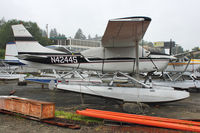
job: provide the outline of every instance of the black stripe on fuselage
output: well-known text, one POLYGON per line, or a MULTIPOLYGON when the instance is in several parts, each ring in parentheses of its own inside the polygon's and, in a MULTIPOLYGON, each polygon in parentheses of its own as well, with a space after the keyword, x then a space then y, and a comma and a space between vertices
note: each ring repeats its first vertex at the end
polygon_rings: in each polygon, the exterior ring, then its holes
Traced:
MULTIPOLYGON (((30 61, 33 62, 48 64, 70 64, 87 63, 100 63, 121 62, 134 62, 135 60, 135 58, 125 57, 106 58, 105 59, 101 58, 86 58, 80 53, 64 54, 66 53, 50 53, 32 52, 18 52, 19 55, 23 55, 24 54, 25 56, 24 60, 30 61), (30 57, 25 55, 31 55, 30 57), (43 56, 45 56, 45 58, 42 57, 43 56), (34 57, 35 55, 35 59, 34 57), (41 57, 40 56, 41 54, 41 57)), ((167 58, 159 58, 142 57, 138 58, 142 61, 163 60, 169 59, 167 58)))
POLYGON ((68 53, 64 54, 66 53, 43 53, 39 52, 41 53, 37 52, 18 52, 19 55, 25 54, 30 55, 38 55, 36 56, 40 55, 51 56, 51 55, 58 56, 63 56, 61 55, 66 56, 67 56, 70 55, 68 56, 75 55, 82 55, 79 53, 66 54, 68 53))
MULTIPOLYGON (((135 58, 109 58, 105 59, 97 58, 90 58, 86 59, 84 56, 80 55, 71 55, 73 54, 69 55, 70 54, 62 55, 57 55, 53 54, 55 55, 45 55, 48 57, 44 58, 43 59, 41 54, 41 59, 38 54, 36 58, 35 59, 33 54, 29 59, 28 55, 27 58, 23 59, 25 60, 38 63, 51 64, 71 64, 88 63, 101 63, 105 62, 103 63, 120 62, 134 62, 135 60, 135 58)), ((160 61, 162 60, 166 60, 166 58, 140 58, 141 61, 151 61, 160 60, 160 61)))
MULTIPOLYGON (((101 61, 99 60, 109 61, 122 60, 135 60, 136 58, 125 57, 121 57, 119 58, 104 58, 106 59, 98 58, 88 58, 89 61, 101 61)), ((138 58, 142 60, 143 59, 148 59, 146 60, 153 59, 169 59, 167 58, 163 58, 165 57, 161 58, 157 58, 153 57, 155 58, 143 57, 138 58)))
POLYGON ((32 37, 14 37, 15 39, 15 41, 37 41, 32 37))

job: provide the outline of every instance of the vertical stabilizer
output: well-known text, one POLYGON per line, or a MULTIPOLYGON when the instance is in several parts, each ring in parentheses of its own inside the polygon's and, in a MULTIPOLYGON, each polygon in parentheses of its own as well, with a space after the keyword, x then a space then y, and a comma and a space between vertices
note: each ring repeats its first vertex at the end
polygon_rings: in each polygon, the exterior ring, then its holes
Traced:
POLYGON ((19 25, 12 25, 12 28, 16 44, 17 50, 19 55, 22 54, 33 54, 50 53, 63 53, 65 52, 61 52, 54 50, 44 47, 36 41, 26 28, 21 24, 17 24, 19 25))
POLYGON ((32 37, 32 35, 28 32, 30 31, 27 31, 25 27, 21 24, 17 24, 19 25, 12 25, 12 26, 14 37, 32 37))
POLYGON ((6 44, 5 57, 5 58, 4 62, 10 65, 18 66, 19 65, 26 65, 20 61, 19 60, 17 56, 18 56, 18 52, 16 47, 16 43, 14 42, 10 42, 6 44))
POLYGON ((18 60, 18 58, 16 57, 18 54, 16 47, 16 46, 15 42, 10 42, 6 44, 5 58, 5 60, 18 60))

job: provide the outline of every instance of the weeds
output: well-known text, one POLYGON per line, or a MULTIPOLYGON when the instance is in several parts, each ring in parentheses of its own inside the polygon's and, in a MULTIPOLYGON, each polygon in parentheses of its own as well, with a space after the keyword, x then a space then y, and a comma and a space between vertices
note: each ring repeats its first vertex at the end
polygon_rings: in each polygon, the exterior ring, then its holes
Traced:
POLYGON ((83 121, 87 123, 95 123, 102 124, 103 122, 103 120, 101 119, 95 118, 84 116, 69 112, 61 111, 55 111, 55 116, 59 118, 63 118, 75 121, 83 121))

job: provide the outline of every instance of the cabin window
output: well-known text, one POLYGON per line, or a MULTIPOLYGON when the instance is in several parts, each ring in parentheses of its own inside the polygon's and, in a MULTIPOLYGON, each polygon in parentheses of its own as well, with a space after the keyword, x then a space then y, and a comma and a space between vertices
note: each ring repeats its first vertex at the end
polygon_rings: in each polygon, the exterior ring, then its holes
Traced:
POLYGON ((188 61, 188 59, 186 58, 184 58, 184 61, 188 61))

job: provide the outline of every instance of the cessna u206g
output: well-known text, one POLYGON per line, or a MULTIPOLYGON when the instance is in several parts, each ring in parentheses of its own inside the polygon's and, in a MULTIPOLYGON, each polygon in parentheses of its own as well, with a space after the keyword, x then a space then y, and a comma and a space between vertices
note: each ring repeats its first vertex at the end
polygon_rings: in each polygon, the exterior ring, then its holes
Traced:
POLYGON ((197 50, 189 52, 178 54, 173 56, 177 57, 176 58, 175 60, 171 61, 168 65, 168 66, 165 70, 165 72, 193 72, 200 68, 200 60, 198 59, 192 58, 195 56, 193 55, 200 54, 200 49, 198 50, 197 50))
POLYGON ((200 50, 195 50, 197 51, 193 51, 179 54, 175 55, 173 55, 177 58, 175 59, 170 62, 169 63, 167 67, 164 71, 161 76, 165 76, 164 80, 160 80, 158 81, 154 80, 154 85, 169 86, 174 88, 190 90, 199 90, 200 88, 200 82, 194 78, 196 78, 197 71, 200 67, 200 60, 198 59, 193 59, 194 55, 199 54, 200 52, 200 50), (186 81, 185 76, 189 76, 191 80, 187 80, 186 81))
POLYGON ((97 83, 93 84, 92 85, 90 81, 88 84, 78 83, 58 83, 56 88, 60 89, 82 93, 99 96, 112 98, 121 100, 125 102, 167 102, 179 100, 189 97, 189 93, 184 91, 177 91, 169 87, 159 87, 159 89, 145 84, 130 76, 125 73, 142 72, 161 71, 166 68, 169 61, 172 57, 165 55, 154 55, 137 44, 140 42, 143 37, 150 23, 151 19, 148 17, 130 17, 126 18, 113 19, 109 21, 105 32, 102 39, 102 47, 96 48, 92 48, 84 51, 80 53, 67 53, 50 49, 43 46, 39 44, 25 28, 22 24, 12 26, 13 31, 15 39, 19 58, 23 63, 28 64, 42 68, 43 66, 47 68, 51 67, 55 69, 62 67, 67 68, 73 68, 73 73, 75 70, 82 69, 99 71, 106 72, 112 72, 115 74, 109 84, 97 83), (131 80, 132 82, 136 83, 141 87, 130 87, 116 86, 112 83, 118 73, 131 80))

